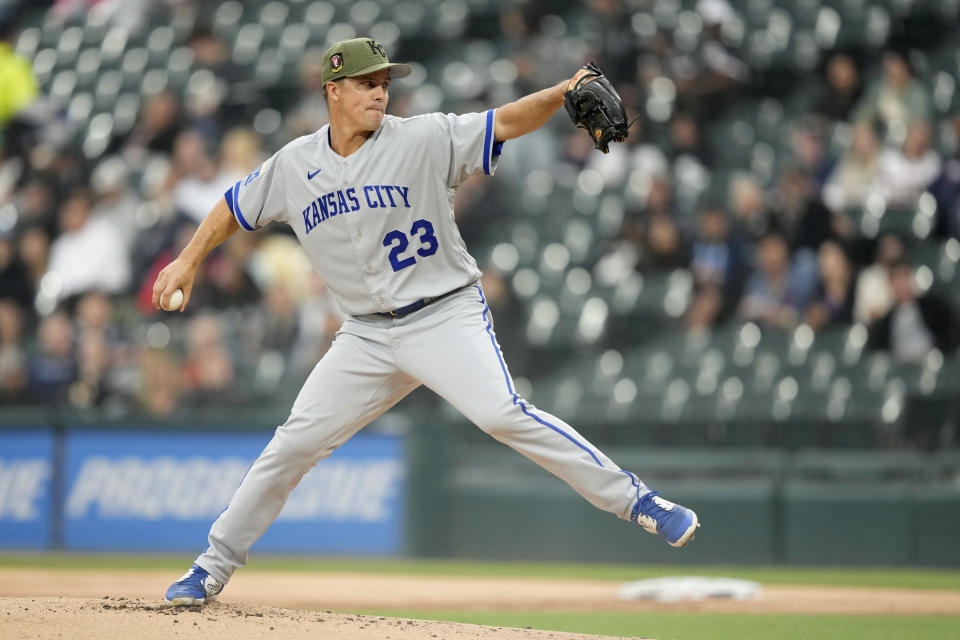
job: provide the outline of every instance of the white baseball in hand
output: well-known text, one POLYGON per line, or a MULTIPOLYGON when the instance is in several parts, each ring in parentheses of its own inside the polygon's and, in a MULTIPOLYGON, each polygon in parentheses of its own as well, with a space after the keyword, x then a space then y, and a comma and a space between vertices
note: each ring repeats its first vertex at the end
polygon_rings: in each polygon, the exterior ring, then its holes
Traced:
POLYGON ((172 311, 176 310, 180 308, 184 301, 184 295, 182 290, 178 288, 170 296, 166 305, 164 309, 168 311, 172 311))

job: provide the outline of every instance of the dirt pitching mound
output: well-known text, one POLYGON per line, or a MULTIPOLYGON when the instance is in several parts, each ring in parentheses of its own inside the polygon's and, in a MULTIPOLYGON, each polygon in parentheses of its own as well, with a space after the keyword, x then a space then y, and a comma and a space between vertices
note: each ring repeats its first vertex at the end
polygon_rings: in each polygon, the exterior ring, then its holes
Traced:
POLYGON ((340 640, 429 640, 433 638, 459 640, 610 640, 610 636, 598 636, 549 631, 493 627, 445 622, 437 622, 277 608, 222 602, 214 602, 202 607, 171 607, 158 600, 105 597, 101 599, 49 597, 45 598, 0 598, 0 637, 22 639, 102 640, 106 638, 133 638, 140 640, 239 638, 246 640, 315 640, 319 638, 336 638, 340 640))
MULTIPOLYGON (((640 611, 779 614, 960 615, 960 591, 826 586, 766 585, 760 597, 749 600, 718 598, 697 602, 622 601, 618 598, 619 581, 521 577, 486 577, 385 575, 355 573, 261 572, 237 572, 222 596, 223 602, 311 610, 470 610, 568 612, 640 611)), ((118 570, 89 571, 47 568, 43 569, 0 569, 0 598, 37 598, 59 596, 74 598, 123 597, 156 604, 175 575, 168 571, 140 571, 118 570)), ((7 640, 2 632, 4 620, 0 616, 0 640, 7 640)))

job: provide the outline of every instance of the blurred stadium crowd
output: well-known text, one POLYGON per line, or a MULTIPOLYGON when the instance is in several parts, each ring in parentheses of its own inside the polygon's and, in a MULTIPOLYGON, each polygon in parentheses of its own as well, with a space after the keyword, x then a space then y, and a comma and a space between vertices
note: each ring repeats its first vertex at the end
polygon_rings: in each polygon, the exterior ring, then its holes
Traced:
MULTIPOLYGON (((458 220, 468 246, 481 263, 500 338, 521 388, 564 417, 596 423, 805 419, 830 424, 852 419, 895 425, 912 395, 946 398, 943 422, 960 393, 957 365, 960 238, 959 0, 582 0, 578 1, 408 0, 255 0, 202 3, 191 0, 61 0, 50 2, 0 0, 0 399, 3 405, 58 405, 164 416, 189 407, 287 402, 331 341, 341 316, 284 227, 236 236, 205 263, 187 314, 157 314, 149 303, 153 276, 176 254, 222 192, 288 141, 327 123, 320 82, 321 52, 331 42, 361 34, 377 38, 395 60, 413 61, 414 74, 391 85, 390 113, 403 116, 433 110, 467 112, 501 104, 568 76, 584 61, 595 60, 611 77, 632 112, 642 114, 626 142, 601 155, 561 112, 542 130, 507 145, 496 178, 470 180, 457 192, 458 220)), ((933 435, 940 445, 956 436, 955 427, 933 435)))

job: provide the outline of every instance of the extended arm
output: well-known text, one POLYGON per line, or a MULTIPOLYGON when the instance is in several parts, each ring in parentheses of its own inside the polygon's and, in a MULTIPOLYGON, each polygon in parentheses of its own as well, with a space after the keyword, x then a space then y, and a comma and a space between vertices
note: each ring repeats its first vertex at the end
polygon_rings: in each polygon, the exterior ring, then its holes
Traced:
POLYGON ((176 259, 161 270, 153 287, 153 306, 161 310, 161 300, 168 301, 171 294, 178 288, 183 289, 184 301, 180 308, 181 312, 189 302, 198 267, 212 250, 224 242, 239 229, 239 225, 228 207, 225 199, 220 199, 198 228, 190 242, 176 259))
POLYGON ((565 80, 553 86, 518 99, 495 110, 495 140, 503 141, 519 137, 541 127, 564 103, 564 93, 570 80, 565 80))

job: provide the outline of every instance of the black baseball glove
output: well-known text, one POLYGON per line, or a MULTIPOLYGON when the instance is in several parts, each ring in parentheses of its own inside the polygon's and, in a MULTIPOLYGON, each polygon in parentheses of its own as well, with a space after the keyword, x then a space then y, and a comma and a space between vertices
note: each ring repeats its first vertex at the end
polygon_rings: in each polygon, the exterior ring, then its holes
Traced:
POLYGON ((595 64, 589 63, 580 68, 570 82, 565 93, 564 106, 574 124, 585 129, 594 141, 596 148, 605 153, 609 152, 609 142, 621 142, 626 139, 628 127, 626 115, 622 100, 608 79, 595 64))

